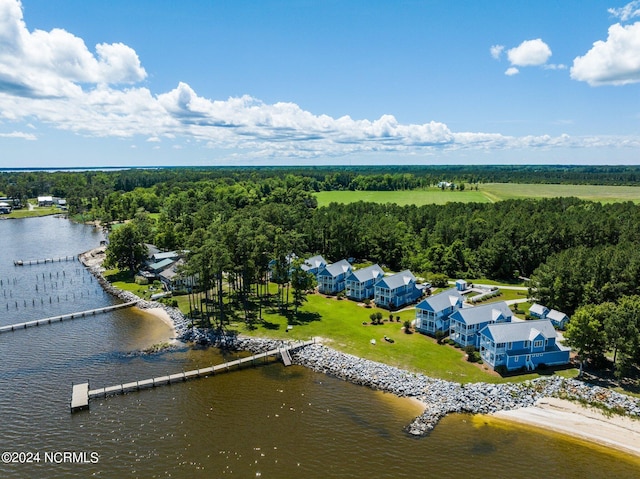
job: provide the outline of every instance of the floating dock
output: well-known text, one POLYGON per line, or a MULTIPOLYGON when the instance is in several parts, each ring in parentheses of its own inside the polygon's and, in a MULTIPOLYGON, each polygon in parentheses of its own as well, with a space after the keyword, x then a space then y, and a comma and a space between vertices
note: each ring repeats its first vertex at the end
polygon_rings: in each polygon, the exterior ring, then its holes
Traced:
POLYGON ((95 315, 133 306, 137 304, 138 301, 132 301, 130 302, 79 312, 72 313, 26 322, 8 325, 0 327, 0 334, 13 331, 25 329, 31 327, 35 327, 46 324, 51 324, 68 320, 72 320, 95 315))
POLYGON ((182 382, 192 379, 212 376, 218 373, 241 369, 243 365, 251 364, 255 366, 261 358, 266 363, 270 357, 281 357, 286 367, 293 363, 289 351, 314 344, 314 340, 297 342, 287 346, 209 367, 183 372, 106 387, 89 390, 89 382, 73 385, 71 404, 71 413, 85 409, 89 409, 89 399, 100 398, 137 391, 148 388, 152 388, 177 382, 182 382))
POLYGON ((64 257, 50 258, 31 260, 14 260, 14 266, 20 266, 41 264, 50 263, 72 261, 76 261, 78 257, 74 256, 66 256, 64 257))

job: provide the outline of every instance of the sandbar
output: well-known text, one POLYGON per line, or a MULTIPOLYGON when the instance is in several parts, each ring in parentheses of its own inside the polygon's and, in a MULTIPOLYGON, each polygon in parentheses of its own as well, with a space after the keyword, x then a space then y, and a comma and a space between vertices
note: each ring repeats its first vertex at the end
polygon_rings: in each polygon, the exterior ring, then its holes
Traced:
POLYGON ((492 416, 527 425, 543 428, 548 430, 578 438, 622 451, 640 457, 640 419, 612 414, 607 415, 597 409, 583 406, 571 401, 549 397, 538 400, 534 406, 496 412, 492 416))

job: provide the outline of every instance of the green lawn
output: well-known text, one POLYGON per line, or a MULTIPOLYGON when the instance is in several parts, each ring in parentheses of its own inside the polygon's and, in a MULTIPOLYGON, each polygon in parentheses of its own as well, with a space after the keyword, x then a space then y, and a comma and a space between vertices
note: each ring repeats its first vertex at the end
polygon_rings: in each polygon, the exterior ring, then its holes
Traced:
POLYGON ((534 184, 500 183, 479 184, 479 190, 466 189, 461 191, 442 190, 434 187, 425 189, 404 191, 323 191, 315 194, 319 206, 325 206, 332 202, 341 203, 350 203, 360 201, 380 203, 395 203, 401 206, 410 204, 418 206, 429 204, 445 204, 449 202, 493 202, 511 199, 565 197, 577 197, 582 199, 606 203, 629 201, 640 203, 640 187, 626 186, 580 185, 534 184))
POLYGON ((34 207, 31 211, 26 207, 19 209, 13 210, 10 214, 6 215, 2 215, 3 218, 24 218, 45 216, 64 213, 61 209, 55 206, 49 207, 34 207))

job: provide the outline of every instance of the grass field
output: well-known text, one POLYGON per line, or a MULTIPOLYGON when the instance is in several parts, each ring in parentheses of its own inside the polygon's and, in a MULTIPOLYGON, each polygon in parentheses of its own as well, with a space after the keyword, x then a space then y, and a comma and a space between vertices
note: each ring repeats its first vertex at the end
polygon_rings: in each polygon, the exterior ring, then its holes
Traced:
POLYGON ((495 202, 509 199, 532 198, 573 197, 605 203, 629 201, 640 203, 640 187, 622 186, 538 184, 489 183, 479 185, 479 190, 466 189, 462 191, 441 190, 435 187, 421 190, 399 191, 326 191, 315 193, 319 206, 325 206, 332 202, 343 203, 350 203, 360 201, 380 203, 395 203, 401 206, 411 204, 418 206, 429 204, 445 204, 449 202, 495 202))

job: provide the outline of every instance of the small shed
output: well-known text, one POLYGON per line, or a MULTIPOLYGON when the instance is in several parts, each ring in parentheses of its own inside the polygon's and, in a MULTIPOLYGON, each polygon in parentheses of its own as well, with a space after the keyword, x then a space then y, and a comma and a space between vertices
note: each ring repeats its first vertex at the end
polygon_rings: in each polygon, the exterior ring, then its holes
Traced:
POLYGON ((465 280, 461 279, 458 279, 455 283, 456 289, 459 291, 464 291, 468 289, 468 284, 465 280))

